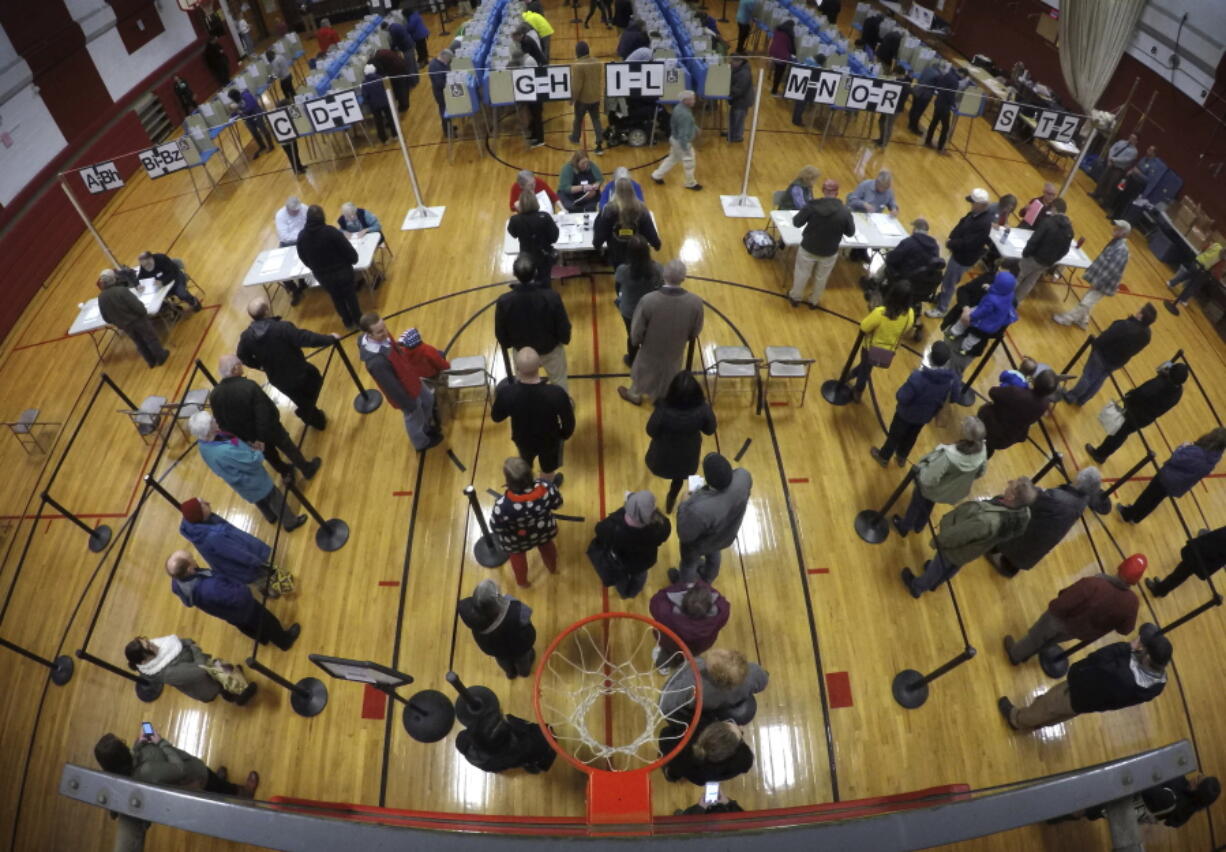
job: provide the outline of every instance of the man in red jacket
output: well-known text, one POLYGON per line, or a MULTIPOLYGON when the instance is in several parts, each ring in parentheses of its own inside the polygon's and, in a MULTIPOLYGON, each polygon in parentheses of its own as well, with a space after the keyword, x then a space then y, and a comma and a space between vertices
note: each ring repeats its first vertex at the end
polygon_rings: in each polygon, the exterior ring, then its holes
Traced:
POLYGON ((1129 557, 1120 564, 1117 577, 1101 575, 1082 578, 1060 592, 1020 641, 1015 641, 1011 634, 1004 637, 1004 648, 1014 666, 1023 663, 1049 643, 1074 639, 1093 642, 1112 630, 1126 637, 1134 629, 1140 600, 1130 588, 1140 581, 1147 565, 1145 556, 1138 554, 1129 557))
MULTIPOLYGON (((727 623, 730 613, 730 603, 703 579, 678 582, 660 590, 651 598, 649 607, 652 618, 675 632, 696 658, 714 645, 721 629, 727 623)), ((671 639, 662 634, 658 638, 655 660, 656 667, 669 668, 681 662, 679 650, 671 639)))
POLYGON ((416 329, 410 329, 402 334, 398 342, 393 338, 382 318, 373 311, 360 316, 359 324, 364 332, 357 343, 361 360, 393 408, 402 412, 407 433, 414 448, 420 452, 441 444, 443 436, 434 419, 434 394, 430 387, 421 381, 449 368, 450 364, 435 348, 424 343, 416 329))

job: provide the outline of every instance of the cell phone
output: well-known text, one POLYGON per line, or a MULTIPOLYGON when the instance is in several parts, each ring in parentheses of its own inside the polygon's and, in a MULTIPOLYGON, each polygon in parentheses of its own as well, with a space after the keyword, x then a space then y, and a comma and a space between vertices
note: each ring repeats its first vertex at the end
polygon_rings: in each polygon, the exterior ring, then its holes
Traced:
POLYGON ((148 722, 142 722, 141 728, 143 736, 147 737, 151 737, 155 735, 154 727, 148 722))
POLYGON ((719 788, 720 786, 718 782, 706 782, 705 789, 702 801, 704 805, 712 805, 718 802, 720 794, 719 788))

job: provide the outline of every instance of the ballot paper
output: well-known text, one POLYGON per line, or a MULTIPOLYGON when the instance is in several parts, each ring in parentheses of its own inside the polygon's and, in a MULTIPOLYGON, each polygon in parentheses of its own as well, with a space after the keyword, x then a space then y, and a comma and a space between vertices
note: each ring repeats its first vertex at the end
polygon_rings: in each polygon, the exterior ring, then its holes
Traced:
POLYGON ((901 223, 893 216, 883 213, 871 213, 869 216, 870 220, 882 236, 891 237, 904 237, 906 232, 901 223))
POLYGON ((285 251, 281 249, 269 251, 264 258, 260 268, 260 273, 265 275, 273 273, 277 271, 283 266, 285 258, 285 251))
POLYGON ((552 212, 554 206, 547 193, 543 190, 536 193, 536 197, 541 211, 552 212))

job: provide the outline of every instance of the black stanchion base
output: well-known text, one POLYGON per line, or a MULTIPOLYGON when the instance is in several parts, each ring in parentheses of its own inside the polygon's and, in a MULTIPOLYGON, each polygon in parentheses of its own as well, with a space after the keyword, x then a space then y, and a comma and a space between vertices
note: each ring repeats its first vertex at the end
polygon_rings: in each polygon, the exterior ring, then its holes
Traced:
POLYGON ((338 550, 346 544, 349 538, 349 528, 346 522, 340 519, 335 518, 329 520, 317 530, 315 540, 318 548, 326 552, 332 552, 338 550))
POLYGON ((1059 644, 1049 643, 1041 648, 1038 654, 1041 668, 1048 677, 1055 679, 1063 678, 1067 673, 1069 666, 1068 658, 1060 656, 1064 650, 1059 644))
POLYGON ((501 711, 498 697, 494 692, 485 686, 467 686, 467 691, 479 705, 472 708, 462 696, 458 698, 455 703, 456 716, 467 729, 487 718, 499 715, 501 711))
POLYGON ((909 669, 898 673, 892 683, 892 693, 896 702, 906 709, 916 709, 926 702, 929 692, 928 684, 922 682, 925 675, 918 671, 909 669))
POLYGON ((112 531, 110 527, 106 525, 100 525, 91 532, 89 538, 89 548, 91 552, 98 553, 105 549, 110 542, 112 537, 112 531))
POLYGON ((854 523, 855 530, 862 540, 868 543, 877 544, 885 541, 889 534, 889 523, 886 517, 875 510, 863 510, 856 515, 854 523))
POLYGON ((422 690, 411 696, 403 709, 402 720, 406 733, 416 741, 426 743, 436 742, 447 736, 453 728, 456 715, 455 708, 450 699, 443 693, 437 690, 422 690))
POLYGON ((356 396, 354 402, 354 409, 361 414, 368 414, 378 409, 381 405, 383 401, 383 396, 380 391, 369 388, 356 396))
POLYGON ((139 700, 145 703, 151 703, 159 698, 163 691, 163 683, 150 681, 142 677, 138 679, 135 685, 135 691, 139 700))
POLYGON ((328 692, 326 686, 319 680, 313 677, 308 677, 297 681, 295 690, 291 694, 291 707, 299 716, 310 717, 318 715, 326 707, 328 700, 328 692))
POLYGON ((823 398, 829 403, 833 405, 840 406, 845 405, 852 401, 853 397, 853 392, 850 386, 835 379, 831 379, 822 383, 820 390, 823 398))
POLYGON ((977 399, 976 395, 972 389, 967 389, 965 393, 960 393, 956 400, 957 404, 966 407, 972 406, 976 403, 977 399))
POLYGON ((1112 502, 1109 496, 1101 492, 1094 495, 1089 502, 1090 507, 1099 515, 1109 515, 1112 510, 1112 502))
POLYGON ((480 537, 474 546, 474 556, 477 562, 484 567, 491 568, 499 567, 507 562, 509 556, 498 543, 493 534, 480 537))
POLYGON ((50 678, 55 685, 62 686, 70 681, 74 672, 74 662, 68 655, 61 655, 53 661, 50 678))

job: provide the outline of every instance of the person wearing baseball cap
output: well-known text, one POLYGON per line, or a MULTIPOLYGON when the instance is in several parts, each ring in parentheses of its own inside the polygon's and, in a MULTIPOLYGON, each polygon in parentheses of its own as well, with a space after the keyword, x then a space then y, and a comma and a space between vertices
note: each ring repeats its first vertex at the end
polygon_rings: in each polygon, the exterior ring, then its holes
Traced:
POLYGON ((1126 637, 1134 629, 1140 601, 1131 587, 1139 583, 1147 566, 1147 558, 1142 554, 1134 554, 1119 564, 1116 576, 1100 574, 1082 578, 1059 592, 1021 640, 1015 641, 1012 635, 1004 636, 1003 645, 1011 663, 1018 666, 1040 651, 1045 645, 1074 639, 1085 642, 1094 642, 1112 630, 1126 637))
POLYGON ((1172 658, 1172 645, 1155 624, 1147 623, 1140 628, 1138 639, 1128 642, 1117 642, 1099 649, 1071 665, 1066 680, 1039 696, 1027 706, 1018 708, 1006 697, 998 698, 998 709, 1013 730, 1031 730, 1061 723, 1084 713, 1112 711, 1142 704, 1155 699, 1166 687, 1166 667, 1172 658))
POLYGON ((1124 220, 1115 220, 1111 239, 1082 275, 1083 280, 1091 286, 1077 305, 1068 311, 1053 315, 1053 321, 1062 325, 1076 325, 1083 330, 1087 328, 1090 311, 1103 298, 1116 295, 1130 256, 1128 240, 1132 225, 1124 220))
POLYGON ((948 310, 955 289, 965 273, 981 259, 989 244, 993 217, 988 192, 982 188, 974 188, 965 200, 971 204, 971 210, 961 219, 950 233, 945 244, 950 254, 936 306, 927 310, 924 314, 931 318, 942 318, 948 310))

